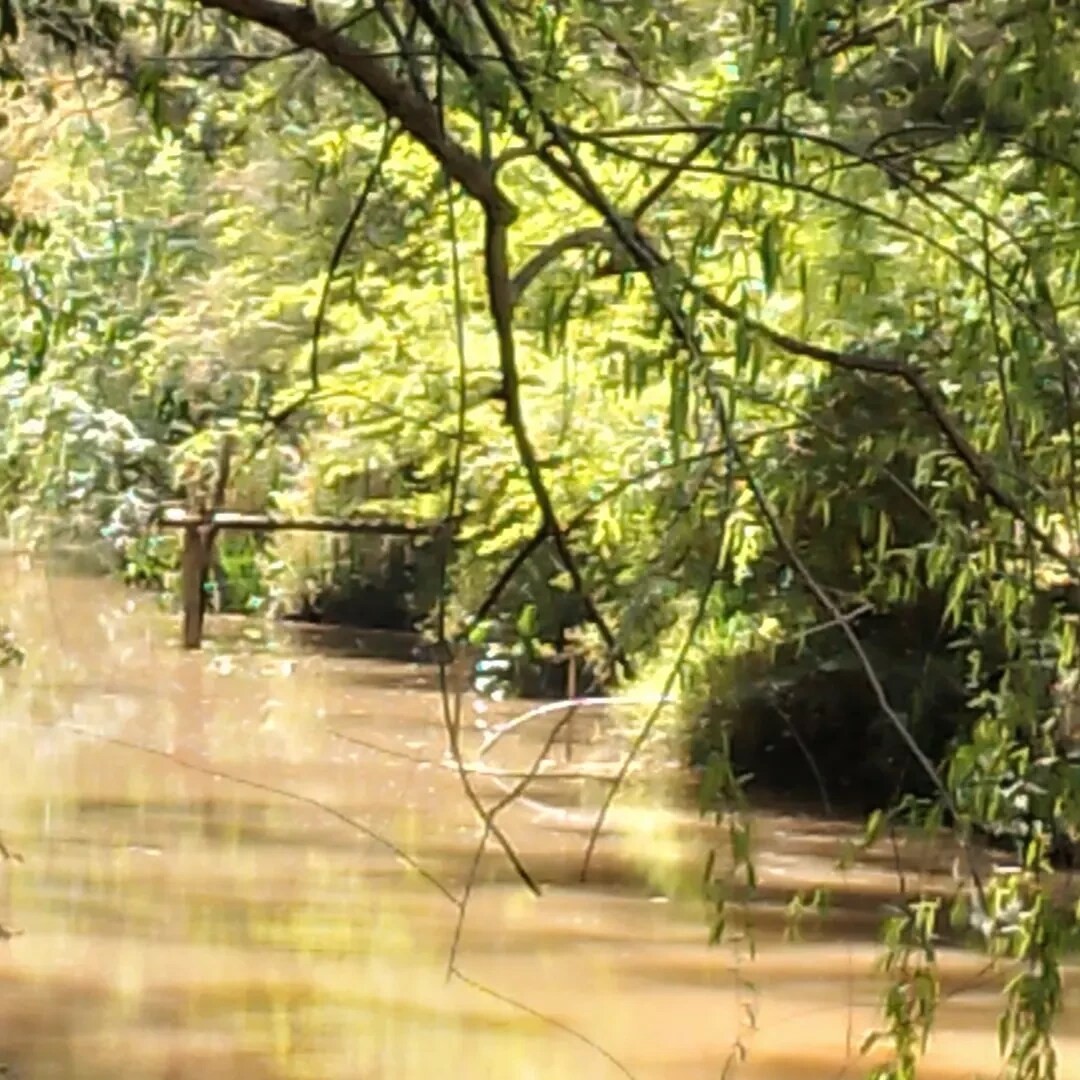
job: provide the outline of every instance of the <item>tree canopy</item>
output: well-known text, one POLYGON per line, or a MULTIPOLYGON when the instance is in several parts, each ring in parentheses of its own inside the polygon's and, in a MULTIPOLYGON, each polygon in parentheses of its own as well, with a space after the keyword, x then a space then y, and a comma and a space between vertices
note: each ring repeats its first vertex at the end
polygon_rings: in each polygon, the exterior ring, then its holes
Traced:
MULTIPOLYGON (((1069 710, 1060 703, 1075 667, 1079 555, 1077 9, 1054 0, 0 0, 0 506, 14 528, 89 535, 104 529, 135 576, 161 574, 173 556, 164 541, 146 539, 146 514, 209 464, 224 431, 243 446, 236 500, 290 510, 352 510, 459 519, 457 547, 444 589, 451 636, 483 636, 494 619, 542 649, 570 634, 609 681, 679 681, 687 717, 729 732, 747 684, 779 701, 812 669, 827 699, 843 683, 859 715, 844 719, 863 728, 876 716, 886 774, 908 778, 882 810, 911 812, 914 791, 966 839, 977 823, 1014 831, 1037 791, 1050 808, 1023 835, 1019 867, 974 885, 990 947, 1028 965, 1011 986, 1002 1038, 1017 1076, 1050 1075, 1062 945, 1074 920, 1044 902, 1053 831, 1079 815, 1080 788, 1067 758, 1069 710)), ((258 592, 295 592, 326 563, 318 540, 278 540, 253 554, 258 592)), ((924 968, 906 969, 913 995, 895 1006, 896 1076, 910 1075, 919 1043, 897 1036, 905 1021, 918 1027, 924 968)), ((911 915, 905 931, 930 956, 929 932, 911 915)), ((710 762, 728 745, 705 738, 710 762)))

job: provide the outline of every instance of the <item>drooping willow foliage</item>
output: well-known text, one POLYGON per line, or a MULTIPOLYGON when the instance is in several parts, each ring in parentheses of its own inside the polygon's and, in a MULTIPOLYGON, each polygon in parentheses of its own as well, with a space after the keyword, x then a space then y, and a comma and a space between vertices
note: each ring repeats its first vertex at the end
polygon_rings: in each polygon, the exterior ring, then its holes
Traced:
MULTIPOLYGON (((1002 1044, 1016 1076, 1050 1076, 1061 958, 1074 926, 1047 898, 1046 865, 1079 813, 1061 697, 1076 662, 1078 486, 1078 11, 1050 0, 903 3, 412 0, 295 5, 269 0, 110 2, 0 2, 3 74, 0 499, 10 521, 109 531, 137 563, 160 559, 138 538, 142 512, 211 458, 224 429, 241 436, 237 497, 254 505, 462 518, 448 588, 454 634, 501 613, 526 637, 561 643, 570 630, 607 678, 663 677, 677 663, 688 711, 701 716, 749 686, 805 703, 808 677, 826 701, 844 686, 882 771, 884 812, 913 806, 970 839, 974 825, 1017 837, 1019 866, 958 892, 989 950, 1023 961, 1008 997, 1002 1044)), ((895 1076, 913 1076, 935 993, 931 939, 942 912, 923 903, 893 926, 895 992, 889 997, 895 1076)), ((264 577, 298 583, 320 560, 309 542, 282 541, 260 554, 264 577)))

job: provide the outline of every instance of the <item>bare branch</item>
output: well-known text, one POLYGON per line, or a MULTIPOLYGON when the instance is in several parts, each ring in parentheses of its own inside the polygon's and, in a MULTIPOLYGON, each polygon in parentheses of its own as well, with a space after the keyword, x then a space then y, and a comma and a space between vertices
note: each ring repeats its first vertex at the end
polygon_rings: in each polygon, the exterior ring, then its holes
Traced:
MULTIPOLYGON (((477 873, 489 836, 498 835, 499 829, 495 819, 503 809, 516 799, 535 776, 557 733, 570 720, 567 715, 556 725, 539 753, 535 756, 532 768, 513 788, 488 809, 480 808, 483 830, 474 852, 466 878, 450 948, 448 953, 447 970, 448 976, 454 972, 470 898, 475 887, 477 873)), ((455 763, 464 784, 471 786, 469 771, 459 752, 455 758, 455 763)))

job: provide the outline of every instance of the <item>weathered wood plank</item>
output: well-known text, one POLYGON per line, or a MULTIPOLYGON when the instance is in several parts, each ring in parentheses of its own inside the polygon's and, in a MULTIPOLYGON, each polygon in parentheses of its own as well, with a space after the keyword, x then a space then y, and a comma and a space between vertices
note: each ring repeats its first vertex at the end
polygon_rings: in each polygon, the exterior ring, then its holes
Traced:
POLYGON ((219 530, 282 531, 286 530, 354 534, 374 534, 396 536, 429 536, 435 534, 444 527, 442 522, 431 524, 412 524, 374 519, 338 519, 317 517, 285 518, 269 514, 227 511, 214 511, 203 516, 182 507, 162 508, 158 521, 159 525, 184 529, 200 526, 209 526, 219 530))

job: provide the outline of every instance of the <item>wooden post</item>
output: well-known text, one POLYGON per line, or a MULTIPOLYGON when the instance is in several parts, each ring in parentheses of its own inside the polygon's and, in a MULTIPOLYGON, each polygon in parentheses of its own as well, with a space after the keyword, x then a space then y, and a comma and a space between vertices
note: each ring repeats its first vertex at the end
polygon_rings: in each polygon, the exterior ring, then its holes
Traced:
POLYGON ((205 578, 204 549, 201 534, 202 526, 190 525, 184 528, 184 544, 182 558, 182 582, 181 586, 183 613, 183 643, 185 648, 198 649, 201 645, 204 610, 203 583, 205 578))
POLYGON ((235 444, 235 436, 230 433, 224 437, 219 449, 215 483, 211 507, 211 511, 217 511, 223 507, 231 471, 231 459, 235 444))
POLYGON ((229 479, 234 437, 230 434, 223 439, 219 452, 215 481, 210 506, 200 499, 199 512, 201 523, 185 525, 182 564, 183 641, 185 649, 200 649, 206 610, 208 575, 213 562, 213 550, 218 530, 213 523, 213 515, 223 505, 229 479))

